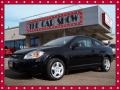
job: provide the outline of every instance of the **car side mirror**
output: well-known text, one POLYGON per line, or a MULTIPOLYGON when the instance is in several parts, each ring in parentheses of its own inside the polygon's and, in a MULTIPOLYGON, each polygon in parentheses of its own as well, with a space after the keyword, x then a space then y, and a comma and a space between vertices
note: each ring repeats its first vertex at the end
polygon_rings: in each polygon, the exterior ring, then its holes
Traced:
POLYGON ((77 43, 75 43, 71 45, 71 48, 74 49, 77 47, 79 47, 79 44, 77 43))

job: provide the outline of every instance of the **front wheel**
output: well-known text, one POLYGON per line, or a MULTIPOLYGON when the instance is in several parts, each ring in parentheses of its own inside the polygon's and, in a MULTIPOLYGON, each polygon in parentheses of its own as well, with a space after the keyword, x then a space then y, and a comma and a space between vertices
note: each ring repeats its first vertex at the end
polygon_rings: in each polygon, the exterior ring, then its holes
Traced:
POLYGON ((49 79, 53 80, 57 80, 61 79, 64 75, 65 71, 65 66, 63 61, 57 58, 53 58, 48 62, 47 67, 47 74, 49 79))
POLYGON ((108 72, 110 70, 111 64, 111 63, 108 57, 105 57, 103 61, 102 60, 101 71, 108 72))

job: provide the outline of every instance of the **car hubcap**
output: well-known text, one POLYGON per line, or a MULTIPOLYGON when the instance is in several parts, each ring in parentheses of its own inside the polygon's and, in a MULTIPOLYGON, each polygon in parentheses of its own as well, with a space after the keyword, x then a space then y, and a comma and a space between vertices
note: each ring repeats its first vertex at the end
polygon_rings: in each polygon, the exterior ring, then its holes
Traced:
POLYGON ((56 78, 60 78, 63 74, 64 72, 64 68, 62 64, 63 63, 58 62, 56 62, 52 65, 51 70, 52 75, 56 78))
POLYGON ((104 62, 105 69, 108 70, 110 69, 110 61, 107 59, 105 59, 104 62))

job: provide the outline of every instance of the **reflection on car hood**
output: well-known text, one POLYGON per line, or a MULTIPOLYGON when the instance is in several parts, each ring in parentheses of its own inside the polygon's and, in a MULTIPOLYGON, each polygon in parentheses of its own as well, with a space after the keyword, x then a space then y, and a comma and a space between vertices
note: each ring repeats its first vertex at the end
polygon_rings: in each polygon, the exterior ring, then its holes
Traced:
POLYGON ((13 53, 18 54, 23 54, 37 49, 38 48, 26 48, 24 49, 18 50, 15 52, 13 53))
POLYGON ((37 50, 43 50, 51 48, 60 47, 62 46, 40 46, 42 47, 38 47, 37 50))

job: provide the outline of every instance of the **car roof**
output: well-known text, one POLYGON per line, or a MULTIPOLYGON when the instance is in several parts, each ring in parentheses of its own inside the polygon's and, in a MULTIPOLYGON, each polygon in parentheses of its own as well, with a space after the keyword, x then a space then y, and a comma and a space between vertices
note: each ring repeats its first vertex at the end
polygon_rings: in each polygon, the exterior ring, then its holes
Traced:
MULTIPOLYGON (((74 35, 70 36, 63 36, 66 37, 74 37, 72 38, 79 37, 86 37, 91 38, 93 37, 83 35, 74 35)), ((95 38, 93 38, 93 39, 94 39, 95 38)))
POLYGON ((101 42, 99 40, 90 36, 84 35, 73 35, 69 36, 64 36, 59 38, 68 37, 76 38, 79 37, 84 37, 89 38, 96 41, 101 42))
MULTIPOLYGON (((101 42, 97 39, 89 36, 83 35, 75 35, 71 36, 64 36, 67 37, 71 37, 75 38, 80 37, 86 37, 96 41, 101 42)), ((102 44, 103 44, 103 43, 102 42, 102 44)))

